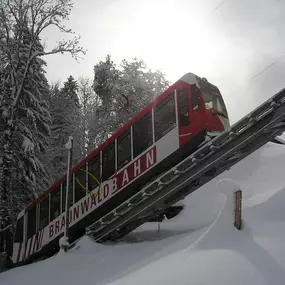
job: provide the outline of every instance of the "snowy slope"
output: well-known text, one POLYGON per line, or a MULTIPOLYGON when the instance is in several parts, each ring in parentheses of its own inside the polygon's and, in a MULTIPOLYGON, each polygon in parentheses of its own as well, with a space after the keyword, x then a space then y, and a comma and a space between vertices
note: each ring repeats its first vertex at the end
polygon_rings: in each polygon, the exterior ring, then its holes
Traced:
POLYGON ((268 143, 262 148, 236 165, 232 168, 187 197, 183 202, 186 206, 184 211, 178 216, 171 220, 161 223, 159 232, 157 223, 145 224, 127 236, 120 242, 101 245, 95 243, 87 237, 83 237, 74 249, 65 254, 61 252, 52 258, 26 266, 14 269, 0 274, 0 284, 11 285, 21 284, 64 285, 92 284, 100 285, 107 284, 112 285, 133 284, 159 284, 163 285, 174 284, 229 284, 233 285, 242 284, 261 285, 265 284, 284 285, 285 281, 285 171, 285 146, 268 143), (235 187, 233 182, 222 181, 217 188, 217 183, 226 177, 237 181, 243 192, 243 217, 245 229, 238 231, 232 226, 232 201, 231 192, 235 187))

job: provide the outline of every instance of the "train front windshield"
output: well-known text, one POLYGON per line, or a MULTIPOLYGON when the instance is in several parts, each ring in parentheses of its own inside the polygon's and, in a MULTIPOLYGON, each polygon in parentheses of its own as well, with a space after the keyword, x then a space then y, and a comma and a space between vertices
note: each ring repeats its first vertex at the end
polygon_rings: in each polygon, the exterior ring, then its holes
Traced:
POLYGON ((199 78, 198 79, 198 83, 200 87, 202 93, 206 109, 211 111, 215 114, 220 115, 226 118, 228 118, 228 116, 226 108, 223 100, 218 88, 199 78))

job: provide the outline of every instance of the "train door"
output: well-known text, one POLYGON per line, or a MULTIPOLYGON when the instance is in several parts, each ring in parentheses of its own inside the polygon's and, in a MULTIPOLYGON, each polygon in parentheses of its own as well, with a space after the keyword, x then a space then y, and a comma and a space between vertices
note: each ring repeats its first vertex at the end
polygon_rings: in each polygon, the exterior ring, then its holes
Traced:
POLYGON ((179 128, 179 141, 180 147, 195 136, 201 129, 202 122, 202 118, 200 110, 201 108, 201 104, 200 100, 197 105, 197 100, 193 101, 192 98, 192 94, 197 95, 193 89, 187 84, 185 84, 185 87, 180 87, 177 91, 178 120, 179 128))
POLYGON ((201 98, 200 93, 196 84, 192 84, 191 86, 190 103, 189 101, 190 109, 190 116, 192 123, 191 127, 193 135, 195 136, 202 131, 204 131, 205 125, 205 118, 202 106, 202 102, 201 98))

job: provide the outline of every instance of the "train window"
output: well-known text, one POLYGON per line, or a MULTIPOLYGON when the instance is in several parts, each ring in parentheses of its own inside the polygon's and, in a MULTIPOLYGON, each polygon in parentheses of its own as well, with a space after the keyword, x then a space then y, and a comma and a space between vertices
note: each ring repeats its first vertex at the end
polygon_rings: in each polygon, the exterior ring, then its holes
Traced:
POLYGON ((137 122, 133 125, 133 147, 134 157, 136 157, 150 146, 151 146, 153 142, 152 121, 152 112, 150 112, 147 114, 137 122))
POLYGON ((131 134, 130 129, 128 130, 120 136, 118 137, 117 142, 117 157, 118 161, 117 162, 118 166, 118 170, 120 169, 128 163, 131 159, 131 134))
POLYGON ((228 118, 226 109, 224 107, 223 109, 222 98, 209 93, 203 93, 203 96, 205 104, 205 108, 208 110, 212 111, 217 114, 225 117, 228 118))
POLYGON ((62 205, 62 209, 61 213, 65 212, 66 202, 66 182, 65 180, 62 184, 62 191, 61 198, 62 196, 61 201, 62 205))
POLYGON ((98 155, 90 160, 88 164, 88 173, 89 171, 88 180, 88 190, 91 191, 97 187, 98 186, 98 182, 100 182, 100 154, 98 154, 98 155))
MULTIPOLYGON (((61 199, 62 205, 62 213, 65 212, 66 202, 66 182, 67 184, 66 179, 62 184, 62 201, 61 199)), ((72 192, 73 186, 73 179, 71 179, 70 183, 71 183, 70 187, 70 191, 69 196, 70 194, 69 200, 70 198, 70 202, 69 206, 73 205, 73 190, 72 192)))
MULTIPOLYGON (((75 203, 85 196, 86 194, 86 172, 82 170, 79 169, 75 174, 75 203)), ((85 169, 85 165, 84 167, 81 169, 85 169)))
POLYGON ((200 88, 203 95, 204 102, 205 104, 205 108, 208 110, 214 111, 215 113, 223 116, 227 118, 228 118, 228 116, 226 108, 224 102, 220 93, 219 89, 213 85, 197 77, 200 88))
POLYGON ((14 241, 15 243, 19 243, 23 242, 23 228, 24 216, 23 216, 17 221, 16 228, 14 241))
POLYGON ((113 142, 105 148, 102 152, 102 179, 105 180, 109 178, 115 171, 115 142, 113 142))
POLYGON ((179 117, 180 125, 181 127, 186 126, 188 126, 190 122, 189 119, 189 104, 188 95, 188 91, 187 89, 183 89, 178 91, 179 112, 179 117))
POLYGON ((39 226, 39 230, 40 230, 46 227, 49 223, 49 196, 47 196, 44 200, 40 202, 40 211, 39 226))
POLYGON ((175 106, 174 93, 172 93, 167 99, 159 103, 154 109, 154 118, 155 138, 155 142, 166 134, 176 126, 176 119, 175 106))
POLYGON ((194 83, 192 86, 191 84, 191 88, 192 104, 192 110, 197 110, 201 109, 201 101, 199 92, 197 87, 194 83))
POLYGON ((61 198, 60 187, 56 188, 51 194, 51 198, 50 213, 50 221, 52 221, 60 215, 60 204, 61 198))
POLYGON ((37 213, 37 209, 36 204, 28 213, 27 231, 27 239, 28 239, 33 236, 36 232, 36 225, 37 213))

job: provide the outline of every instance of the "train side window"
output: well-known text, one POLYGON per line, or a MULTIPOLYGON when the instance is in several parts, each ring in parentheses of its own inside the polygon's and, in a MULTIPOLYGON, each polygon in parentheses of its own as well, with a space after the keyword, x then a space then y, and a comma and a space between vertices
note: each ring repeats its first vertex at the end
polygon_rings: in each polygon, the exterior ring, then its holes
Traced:
POLYGON ((91 191, 97 187, 101 179, 100 178, 100 154, 98 154, 98 155, 90 160, 88 164, 88 173, 89 171, 88 180, 88 190, 91 191), (91 177, 94 176, 95 178, 91 177), (98 183, 97 181, 95 180, 98 180, 98 183))
POLYGON ((62 211, 61 213, 65 212, 66 202, 66 181, 65 181, 61 184, 62 189, 61 198, 62 196, 61 200, 62 206, 62 211))
POLYGON ((117 162, 118 166, 118 170, 125 166, 131 159, 131 134, 130 129, 118 137, 117 142, 117 157, 118 161, 117 162))
MULTIPOLYGON (((62 205, 62 213, 65 212, 66 202, 66 186, 67 184, 66 179, 62 184, 62 195, 61 193, 62 199, 61 201, 62 205)), ((70 198, 70 205, 69 205, 70 207, 73 203, 73 179, 71 179, 70 183, 71 183, 70 187, 70 191, 69 196, 70 194, 69 200, 70 198)))
MULTIPOLYGON (((86 194, 86 172, 80 169, 75 173, 75 203, 85 196, 86 194)), ((85 166, 81 168, 84 169, 85 169, 85 166)))
POLYGON ((39 230, 40 230, 46 227, 49 223, 49 196, 47 196, 44 200, 40 202, 39 206, 40 206, 39 226, 39 230))
POLYGON ((60 215, 60 204, 61 198, 60 187, 59 187, 52 192, 51 193, 51 197, 50 214, 50 220, 52 221, 60 215))
POLYGON ((24 216, 23 216, 18 220, 17 221, 15 235, 14 241, 15 243, 19 243, 23 242, 23 230, 24 216))
POLYGON ((191 84, 191 88, 192 104, 192 110, 197 110, 201 109, 201 101, 199 92, 197 87, 194 83, 192 86, 191 84))
POLYGON ((36 232, 36 227, 37 211, 37 206, 35 205, 29 212, 28 210, 28 214, 27 231, 27 239, 28 239, 33 236, 36 232))
POLYGON ((152 112, 150 112, 147 114, 138 121, 133 125, 133 147, 134 157, 138 156, 141 153, 153 144, 153 140, 152 121, 152 112))
POLYGON ((115 142, 113 142, 105 148, 102 152, 102 178, 103 180, 108 179, 111 175, 115 173, 115 142))
POLYGON ((155 141, 159 140, 162 137, 166 134, 176 126, 176 119, 175 106, 174 93, 172 93, 167 99, 159 103, 154 109, 154 119, 155 137, 155 141))
POLYGON ((188 95, 188 91, 185 87, 185 89, 179 90, 178 93, 179 111, 180 126, 183 127, 183 126, 187 126, 190 124, 189 117, 189 102, 188 95))

